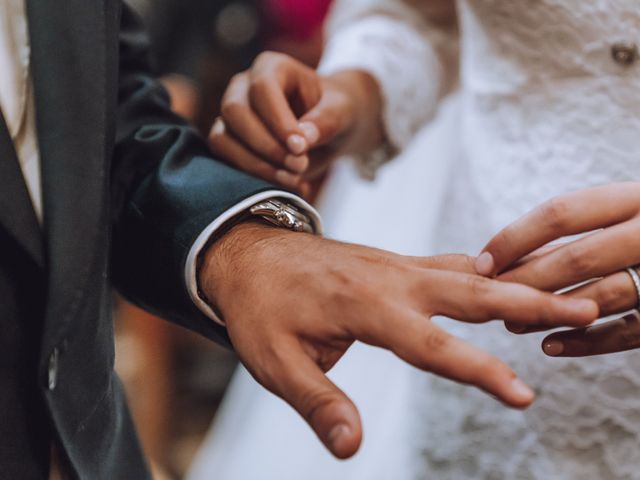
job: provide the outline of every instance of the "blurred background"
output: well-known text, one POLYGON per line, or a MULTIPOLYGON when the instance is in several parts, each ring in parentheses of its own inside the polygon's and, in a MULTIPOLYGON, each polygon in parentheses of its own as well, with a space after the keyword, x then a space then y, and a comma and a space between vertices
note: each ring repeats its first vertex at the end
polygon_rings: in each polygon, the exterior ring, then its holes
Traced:
MULTIPOLYGON (((144 20, 152 40, 154 58, 158 73, 171 95, 173 109, 191 121, 203 134, 207 134, 218 112, 221 97, 228 82, 234 74, 247 68, 262 50, 284 51, 311 66, 316 66, 322 52, 322 25, 331 4, 331 0, 128 0, 144 20)), ((122 377, 143 446, 157 479, 178 479, 183 477, 203 440, 237 363, 233 353, 193 334, 154 317, 117 298, 116 367, 122 377)))

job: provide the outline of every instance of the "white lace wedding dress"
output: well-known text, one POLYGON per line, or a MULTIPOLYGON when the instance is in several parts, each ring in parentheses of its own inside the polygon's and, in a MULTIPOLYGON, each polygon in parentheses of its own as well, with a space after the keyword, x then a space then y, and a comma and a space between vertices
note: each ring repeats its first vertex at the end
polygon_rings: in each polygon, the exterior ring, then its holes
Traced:
MULTIPOLYGON (((330 25, 327 50, 321 68, 326 72, 344 68, 365 68, 378 79, 385 99, 385 124, 390 145, 401 150, 434 116, 443 97, 456 86, 454 122, 436 129, 438 140, 427 140, 405 154, 403 177, 396 168, 393 186, 377 190, 377 201, 388 205, 382 214, 401 210, 413 220, 397 225, 413 243, 430 243, 429 233, 414 223, 434 224, 435 250, 476 253, 495 232, 534 206, 555 195, 593 185, 639 178, 640 168, 640 61, 635 43, 640 43, 640 5, 634 0, 338 0, 330 25), (411 189, 422 191, 422 201, 403 202, 411 189), (430 190, 446 191, 442 199, 430 190), (445 160, 452 174, 443 174, 445 160)), ((297 443, 298 433, 287 437, 293 464, 287 464, 287 449, 277 449, 275 465, 263 460, 270 457, 269 433, 248 431, 234 437, 227 428, 217 437, 220 449, 229 434, 250 464, 255 453, 262 473, 219 477, 233 479, 336 479, 363 480, 455 479, 594 480, 640 479, 640 352, 581 359, 552 359, 540 353, 540 335, 517 337, 507 333, 501 325, 470 326, 443 320, 448 329, 506 360, 539 394, 535 406, 524 412, 508 410, 480 392, 418 372, 404 370, 400 386, 388 379, 386 388, 360 381, 365 372, 386 371, 390 358, 345 369, 341 384, 366 403, 369 394, 382 395, 383 402, 368 401, 373 419, 391 415, 392 421, 367 431, 364 451, 355 461, 359 468, 334 464, 314 450, 312 455, 297 443), (261 451, 245 449, 243 440, 263 439, 261 451)), ((372 196, 356 195, 347 209, 331 201, 327 220, 348 238, 362 240, 360 231, 373 232, 361 213, 371 211, 372 196)), ((370 177, 380 165, 381 154, 361 161, 361 171, 370 177)), ((213 473, 221 471, 230 447, 211 465, 213 473)), ((270 422, 274 428, 291 423, 281 414, 270 422)), ((368 241, 392 248, 395 243, 368 241)))

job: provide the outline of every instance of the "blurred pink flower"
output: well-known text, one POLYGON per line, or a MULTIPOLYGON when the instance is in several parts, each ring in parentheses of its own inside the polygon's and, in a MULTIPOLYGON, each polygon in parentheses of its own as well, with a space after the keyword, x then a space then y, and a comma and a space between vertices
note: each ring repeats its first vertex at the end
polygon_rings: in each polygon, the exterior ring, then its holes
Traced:
POLYGON ((321 26, 325 18, 332 0, 264 0, 264 6, 272 32, 277 32, 278 35, 289 36, 300 39, 304 39, 315 33, 321 26))

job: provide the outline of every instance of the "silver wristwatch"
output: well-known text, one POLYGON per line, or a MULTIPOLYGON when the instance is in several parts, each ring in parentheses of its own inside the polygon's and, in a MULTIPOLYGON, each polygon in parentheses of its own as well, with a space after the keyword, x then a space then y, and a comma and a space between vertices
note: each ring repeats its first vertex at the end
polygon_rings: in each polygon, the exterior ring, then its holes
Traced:
POLYGON ((290 204, 277 199, 270 199, 254 205, 249 209, 252 215, 260 217, 270 223, 279 227, 286 228, 297 232, 314 233, 313 225, 309 217, 290 204))

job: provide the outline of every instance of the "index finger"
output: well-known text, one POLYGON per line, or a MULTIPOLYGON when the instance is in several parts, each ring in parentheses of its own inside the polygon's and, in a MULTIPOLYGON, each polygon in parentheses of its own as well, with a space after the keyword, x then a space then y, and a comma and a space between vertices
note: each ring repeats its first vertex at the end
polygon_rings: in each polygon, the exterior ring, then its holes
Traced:
POLYGON ((625 351, 640 348, 640 317, 636 312, 618 319, 587 327, 554 333, 548 336, 543 340, 542 349, 548 356, 567 357, 580 357, 606 354, 625 351))
POLYGON ((476 263, 476 268, 479 274, 493 276, 503 271, 517 260, 551 241, 570 235, 588 232, 628 220, 637 214, 637 200, 640 195, 640 190, 636 184, 624 183, 613 186, 609 185, 575 192, 555 198, 543 204, 499 232, 484 248, 476 263))
POLYGON ((307 138, 307 132, 300 127, 299 121, 293 108, 291 96, 295 94, 301 102, 305 112, 309 110, 319 102, 321 97, 321 90, 317 79, 307 72, 293 71, 282 79, 275 75, 258 75, 252 81, 250 92, 251 105, 260 118, 278 140, 283 144, 295 155, 301 155, 307 151, 316 138, 307 138))
POLYGON ((249 99, 250 80, 247 74, 238 74, 230 83, 222 99, 221 112, 225 125, 237 139, 247 146, 257 155, 266 159, 275 166, 283 166, 289 152, 268 129, 250 106, 249 99))

